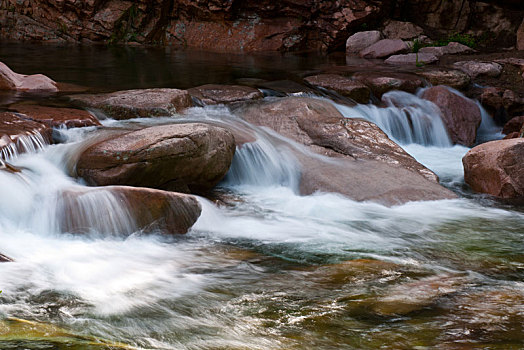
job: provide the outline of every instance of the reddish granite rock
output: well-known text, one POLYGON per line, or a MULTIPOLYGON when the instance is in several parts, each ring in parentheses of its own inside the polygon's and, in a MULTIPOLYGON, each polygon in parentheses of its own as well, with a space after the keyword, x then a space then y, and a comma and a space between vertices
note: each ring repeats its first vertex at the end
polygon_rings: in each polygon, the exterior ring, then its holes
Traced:
POLYGON ((502 132, 505 134, 509 134, 515 132, 520 132, 520 131, 524 125, 524 116, 519 116, 511 119, 505 124, 502 132))
POLYGON ((251 100, 254 100, 263 98, 263 94, 257 89, 251 87, 238 85, 228 85, 209 84, 191 88, 187 90, 191 96, 199 99, 203 103, 207 105, 220 104, 226 104, 251 100))
POLYGON ((465 181, 474 191, 489 194, 503 198, 524 198, 524 138, 513 138, 515 139, 501 140, 488 142, 477 146, 472 149, 464 156, 463 161, 465 181))
POLYGON ((100 109, 110 117, 117 119, 125 119, 145 117, 168 116, 175 112, 180 112, 193 105, 191 98, 188 92, 184 90, 161 88, 155 89, 145 89, 118 91, 106 94, 93 94, 73 95, 69 96, 71 101, 82 106, 100 109))
POLYGON ((384 63, 395 65, 414 65, 419 64, 419 65, 435 63, 439 60, 437 56, 427 53, 408 53, 410 54, 397 55, 393 55, 386 59, 384 63))
POLYGON ((471 80, 469 76, 465 73, 459 70, 440 68, 432 68, 428 70, 417 71, 417 75, 421 76, 428 80, 433 86, 440 85, 445 85, 459 90, 464 89, 469 85, 471 80))
POLYGON ((385 27, 383 31, 384 36, 389 39, 399 39, 406 40, 415 38, 423 34, 424 30, 420 27, 412 23, 393 20, 386 21, 385 27))
POLYGON ((192 124, 174 124, 150 127, 132 132, 127 131, 114 135, 89 147, 80 156, 76 167, 78 175, 84 178, 90 185, 125 185, 166 189, 187 192, 201 192, 213 188, 225 175, 229 169, 235 150, 235 142, 232 134, 225 129, 205 124, 194 123, 192 124))
POLYGON ((364 58, 382 58, 387 57, 392 55, 405 53, 409 51, 408 45, 403 41, 399 39, 383 39, 368 47, 360 52, 360 56, 364 58))
POLYGON ((8 66, 1 62, 0 63, 0 90, 8 90, 31 91, 35 91, 58 92, 57 83, 46 76, 41 74, 29 75, 18 74, 12 71, 8 66))
POLYGON ((501 74, 502 70, 502 66, 500 64, 493 62, 469 61, 461 61, 453 64, 454 67, 467 73, 473 79, 478 76, 497 77, 501 74))
POLYGON ((0 115, 0 158, 7 159, 15 153, 26 152, 34 148, 36 149, 46 143, 50 143, 52 129, 41 123, 24 119, 22 115, 9 112, 2 112, 0 115))
POLYGON ((386 72, 374 72, 370 71, 368 72, 361 72, 355 73, 352 77, 354 80, 359 81, 368 86, 372 91, 376 97, 380 97, 385 93, 392 90, 399 90, 414 93, 419 88, 424 86, 424 81, 419 77, 413 74, 386 72))
POLYGON ((73 188, 63 192, 57 201, 57 212, 58 224, 60 232, 77 233, 87 233, 91 231, 113 234, 128 235, 140 230, 158 232, 169 234, 185 234, 200 216, 201 208, 196 198, 190 195, 145 188, 122 186, 108 186, 97 188, 87 188, 83 187, 73 188), (96 217, 99 212, 91 207, 93 203, 114 200, 114 205, 119 207, 112 210, 120 210, 121 217, 113 218, 102 218, 96 217), (106 232, 112 229, 117 232, 106 232))
POLYGON ((95 126, 101 125, 97 118, 85 110, 81 110, 68 108, 61 108, 27 104, 17 104, 9 106, 10 109, 20 113, 24 114, 23 118, 25 118, 42 123, 50 127, 59 127, 64 126, 68 128, 78 127, 95 126))
POLYGON ((293 153, 302 167, 300 189, 302 194, 310 194, 316 191, 337 192, 359 201, 375 201, 389 205, 403 203, 414 200, 427 200, 449 198, 455 198, 454 194, 439 185, 436 175, 416 161, 394 142, 374 124, 365 120, 344 118, 332 104, 322 100, 307 98, 285 98, 276 101, 250 106, 240 114, 243 119, 253 124, 271 128, 280 134, 306 146, 310 151, 330 157, 324 160, 299 151, 293 153))
POLYGON ((347 39, 346 44, 346 52, 352 54, 357 54, 361 51, 374 44, 382 39, 382 34, 378 31, 362 31, 364 32, 359 32, 352 35, 347 39))
POLYGON ((521 137, 521 133, 519 132, 513 132, 509 133, 505 136, 503 138, 504 140, 508 139, 512 139, 521 137))
POLYGON ((476 51, 467 46, 456 42, 449 42, 446 46, 434 47, 424 47, 419 50, 419 53, 425 53, 432 54, 438 57, 445 55, 454 54, 462 54, 475 52, 476 51))
POLYGON ((423 92, 422 97, 436 104, 440 109, 442 113, 442 119, 447 129, 452 142, 462 144, 467 146, 471 146, 475 143, 477 129, 480 125, 482 119, 479 107, 472 101, 454 93, 444 86, 436 86, 428 89, 423 92))
POLYGON ((322 74, 308 77, 307 76, 304 80, 313 85, 318 86, 335 91, 341 95, 348 97, 359 103, 368 103, 370 96, 370 89, 365 85, 359 82, 343 76, 332 74, 322 74))

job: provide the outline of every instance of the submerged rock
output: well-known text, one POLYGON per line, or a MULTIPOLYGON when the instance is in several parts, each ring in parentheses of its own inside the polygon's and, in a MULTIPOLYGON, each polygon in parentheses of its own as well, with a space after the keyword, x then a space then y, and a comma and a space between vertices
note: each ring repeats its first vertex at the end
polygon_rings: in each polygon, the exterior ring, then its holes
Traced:
POLYGON ((69 96, 72 102, 82 106, 100 109, 110 117, 116 119, 125 119, 164 116, 168 116, 176 112, 180 112, 193 105, 191 98, 188 92, 183 90, 162 88, 156 89, 144 89, 119 91, 106 94, 93 94, 73 95, 69 96))
POLYGON ((388 72, 373 72, 358 72, 353 75, 353 79, 359 81, 368 86, 376 97, 380 98, 385 93, 392 90, 399 90, 414 93, 419 88, 424 86, 424 81, 419 77, 412 74, 388 72))
POLYGON ((503 198, 524 198, 524 138, 515 138, 513 139, 501 140, 488 142, 477 146, 473 148, 466 154, 462 160, 464 168, 464 173, 465 181, 474 191, 489 194, 503 198))
POLYGON ((462 276, 456 276, 444 274, 421 279, 413 282, 398 285, 393 287, 383 296, 377 299, 373 306, 373 310, 378 314, 386 316, 403 315, 415 311, 420 310, 433 304, 440 298, 455 292, 465 287, 468 279, 462 276))
POLYGON ((397 54, 405 53, 409 51, 408 45, 403 41, 399 39, 383 39, 368 47, 360 52, 360 56, 364 58, 382 58, 397 54))
POLYGON ((141 130, 116 134, 90 147, 80 155, 77 165, 77 173, 92 185, 124 185, 148 187, 173 190, 184 192, 199 192, 206 191, 214 187, 226 174, 230 166, 235 150, 235 143, 232 133, 222 128, 205 124, 194 123, 192 124, 174 124, 150 127, 141 130))
POLYGON ((442 119, 447 129, 452 142, 468 146, 472 146, 475 142, 477 129, 482 121, 481 112, 478 106, 472 101, 454 93, 444 86, 437 86, 426 89, 423 93, 421 97, 432 102, 438 106, 442 113, 442 119))
POLYGON ((139 230, 159 232, 170 234, 185 234, 200 216, 201 208, 196 198, 190 195, 153 189, 123 186, 108 186, 99 188, 79 188, 71 189, 62 193, 58 201, 58 225, 61 232, 76 233, 100 232, 127 235, 139 230), (116 211, 115 207, 107 208, 119 214, 118 218, 99 216, 105 209, 103 205, 112 199, 120 206, 120 211, 116 211))
POLYGON ((61 108, 27 104, 16 104, 9 106, 9 108, 23 114, 22 118, 31 120, 45 124, 47 126, 56 128, 64 126, 68 128, 92 126, 99 126, 101 125, 97 118, 90 113, 84 110, 65 108, 61 108))
POLYGON ((313 85, 318 86, 335 91, 341 95, 348 97, 359 103, 368 103, 370 98, 370 89, 365 85, 357 81, 355 81, 349 78, 334 74, 322 74, 306 77, 304 80, 313 85))
POLYGON ((28 75, 19 74, 12 71, 8 66, 1 62, 0 63, 0 90, 8 90, 31 91, 35 91, 58 92, 57 83, 48 77, 42 74, 28 75))
POLYGON ((382 34, 378 31, 362 31, 364 32, 359 32, 352 35, 347 39, 346 44, 346 52, 352 54, 357 54, 361 51, 377 42, 382 39, 382 34))
POLYGON ((294 154, 302 166, 300 189, 301 194, 310 194, 316 191, 337 192, 359 201, 370 200, 392 205, 414 200, 423 200, 453 198, 454 194, 439 185, 436 175, 416 161, 374 124, 365 120, 344 118, 332 104, 324 100, 305 98, 285 98, 280 100, 250 107, 241 112, 241 117, 250 123, 271 128, 280 134, 306 146, 309 151, 331 157, 323 159, 298 149, 294 154))
POLYGON ((251 100, 254 100, 263 98, 263 93, 254 88, 246 86, 236 85, 226 85, 208 84, 192 88, 187 90, 192 97, 196 98, 206 105, 221 104, 226 104, 251 100))

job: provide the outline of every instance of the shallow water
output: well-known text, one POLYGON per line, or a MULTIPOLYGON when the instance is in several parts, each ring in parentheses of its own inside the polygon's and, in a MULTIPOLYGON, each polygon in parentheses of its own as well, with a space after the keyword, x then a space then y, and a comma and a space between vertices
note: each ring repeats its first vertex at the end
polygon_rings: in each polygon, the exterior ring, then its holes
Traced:
MULTIPOLYGON (((94 132, 91 128, 63 131, 66 144, 46 146, 43 151, 15 157, 11 162, 24 170, 18 175, 0 171, 0 251, 17 261, 0 265, 0 318, 16 317, 60 326, 77 336, 35 338, 28 334, 16 337, 3 320, 0 324, 0 349, 109 348, 80 342, 80 335, 147 349, 341 349, 429 349, 524 349, 524 244, 524 213, 521 208, 500 203, 488 197, 473 194, 464 186, 461 159, 468 148, 446 144, 436 124, 418 144, 397 128, 385 130, 415 158, 438 174, 442 183, 459 194, 460 199, 411 203, 392 207, 352 201, 338 194, 320 193, 304 197, 297 194, 299 171, 290 151, 293 145, 263 129, 247 126, 258 134, 260 140, 238 151, 231 171, 221 185, 218 203, 200 197, 203 213, 189 234, 173 237, 144 234, 138 231, 128 237, 122 234, 134 226, 124 209, 110 197, 86 199, 90 211, 103 222, 89 235, 60 234, 57 225, 59 192, 84 185, 68 175, 69 162, 78 146, 94 132)), ((194 120, 239 126, 239 121, 227 107, 192 108, 185 116, 116 122, 107 119, 104 124, 120 128, 130 123, 146 125, 194 120)), ((381 113, 371 106, 337 107, 347 118, 357 112, 368 118, 381 113)), ((135 87, 136 79, 123 74, 122 80, 110 87, 135 87)), ((73 79, 103 82, 98 74, 86 71, 73 79)), ((420 109, 416 95, 403 95, 421 114, 429 112, 420 109)), ((277 73, 255 61, 251 67, 271 75, 277 73)), ((390 106, 388 114, 402 117, 402 106, 390 106)), ((196 70, 184 65, 187 80, 196 70)), ((119 77, 119 71, 108 74, 113 81, 119 77)), ((486 127, 486 135, 495 135, 497 131, 486 127)), ((17 50, 35 50, 31 45, 17 50)), ((172 61, 159 59, 166 66, 172 61)), ((61 72, 58 64, 50 68, 61 72)))

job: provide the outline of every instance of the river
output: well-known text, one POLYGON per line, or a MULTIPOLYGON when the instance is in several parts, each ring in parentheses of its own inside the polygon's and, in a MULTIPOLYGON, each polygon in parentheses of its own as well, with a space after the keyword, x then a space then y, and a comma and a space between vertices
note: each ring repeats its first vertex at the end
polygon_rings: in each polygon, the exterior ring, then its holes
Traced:
MULTIPOLYGON (((266 129, 246 125, 259 136, 258 141, 238 149, 231 169, 217 191, 217 201, 198 197, 203 209, 201 217, 186 235, 174 236, 123 232, 133 230, 133 222, 112 196, 98 195, 86 200, 85 213, 95 223, 89 235, 63 234, 56 228, 60 217, 59 192, 85 185, 68 175, 68 166, 78 147, 95 132, 94 127, 59 131, 65 143, 54 145, 35 144, 31 152, 10 157, 11 163, 23 170, 19 175, 0 171, 0 252, 17 260, 0 266, 0 349, 98 349, 106 345, 82 342, 85 337, 146 349, 524 349, 524 210, 470 191, 464 183, 461 159, 469 148, 451 145, 441 121, 417 95, 391 91, 386 100, 392 101, 385 109, 366 104, 352 107, 332 102, 346 118, 358 117, 373 121, 409 153, 439 176, 441 183, 459 195, 459 199, 408 203, 391 207, 369 202, 356 202, 334 193, 297 194, 300 170, 292 155, 293 142, 278 138, 266 129), (15 336, 1 330, 12 317, 62 327, 78 337, 59 334, 53 337, 15 336), (412 116, 419 112, 435 116, 425 125, 411 127, 406 120, 406 107, 412 116)), ((233 56, 134 48, 77 47, 19 44, 4 44, 0 50, 0 59, 18 72, 47 74, 56 80, 108 90, 157 86, 183 88, 206 83, 233 83, 238 78, 290 79, 328 64, 345 64, 338 58, 307 56, 233 56)), ((199 121, 238 126, 234 110, 224 106, 195 107, 172 118, 148 118, 125 121, 103 120, 104 125, 116 127, 199 121)), ((479 133, 485 140, 502 137, 485 114, 479 133)), ((4 95, 6 101, 49 98, 45 96, 4 95)))

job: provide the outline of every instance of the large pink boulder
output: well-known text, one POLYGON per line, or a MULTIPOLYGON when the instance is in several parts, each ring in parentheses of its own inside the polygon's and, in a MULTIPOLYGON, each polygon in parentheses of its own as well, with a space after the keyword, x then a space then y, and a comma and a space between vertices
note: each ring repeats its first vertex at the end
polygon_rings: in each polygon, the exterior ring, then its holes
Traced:
POLYGON ((452 142, 468 146, 472 146, 475 142, 477 129, 482 121, 481 112, 478 106, 472 101, 453 92, 448 88, 444 86, 435 86, 423 91, 422 98, 430 101, 437 105, 441 111, 441 116, 452 142))
POLYGON ((57 83, 46 76, 41 74, 29 75, 18 74, 12 71, 8 66, 1 62, 0 63, 0 90, 8 90, 31 91, 35 91, 58 92, 57 83))
POLYGON ((382 34, 378 31, 365 31, 359 32, 354 34, 347 39, 346 44, 346 52, 350 54, 357 54, 361 51, 374 44, 382 39, 382 34))
POLYGON ((409 51, 408 45, 403 41, 399 39, 385 39, 377 42, 369 47, 368 47, 360 52, 360 56, 364 58, 382 58, 397 54, 405 53, 409 51))
POLYGON ((513 138, 515 139, 500 140, 488 142, 475 147, 468 152, 462 160, 464 169, 465 182, 470 185, 474 191, 489 194, 503 198, 524 198, 524 138, 513 138))

